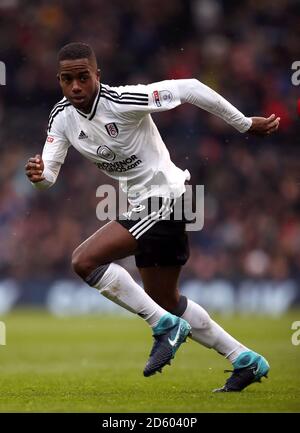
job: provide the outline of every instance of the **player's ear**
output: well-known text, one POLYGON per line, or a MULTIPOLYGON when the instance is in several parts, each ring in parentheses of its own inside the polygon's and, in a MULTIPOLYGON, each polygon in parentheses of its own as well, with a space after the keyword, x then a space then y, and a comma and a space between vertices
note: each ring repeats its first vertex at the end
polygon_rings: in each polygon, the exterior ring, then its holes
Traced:
POLYGON ((100 81, 100 77, 101 73, 100 69, 97 69, 96 75, 98 80, 99 81, 100 81))
POLYGON ((57 73, 56 77, 60 83, 60 75, 57 73))

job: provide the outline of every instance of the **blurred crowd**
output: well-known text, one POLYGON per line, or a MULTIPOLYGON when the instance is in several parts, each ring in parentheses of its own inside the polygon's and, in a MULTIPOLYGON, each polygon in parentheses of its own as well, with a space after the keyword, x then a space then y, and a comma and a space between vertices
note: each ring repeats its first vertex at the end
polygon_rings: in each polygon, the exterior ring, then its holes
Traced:
POLYGON ((73 275, 70 265, 71 251, 102 224, 96 217, 96 190, 99 185, 111 182, 98 169, 71 149, 55 186, 46 192, 34 191, 24 174, 24 165, 29 157, 41 152, 50 109, 61 97, 56 75, 56 54, 61 45, 73 41, 84 41, 93 45, 98 58, 102 82, 112 85, 145 83, 175 78, 196 78, 215 89, 248 116, 276 114, 282 118, 279 134, 264 139, 238 133, 219 119, 190 105, 153 116, 175 163, 191 172, 193 184, 205 184, 205 220, 203 231, 190 233, 192 255, 184 271, 184 277, 192 276, 205 280, 221 277, 237 280, 245 277, 283 279, 300 277, 300 170, 299 119, 295 110, 300 89, 291 84, 291 63, 299 58, 300 1, 296 0, 237 1, 211 0, 128 0, 42 1, 0 0, 0 60, 6 64, 6 86, 0 86, 0 139, 1 159, 0 182, 0 278, 11 276, 23 281, 42 274, 46 279, 73 275))

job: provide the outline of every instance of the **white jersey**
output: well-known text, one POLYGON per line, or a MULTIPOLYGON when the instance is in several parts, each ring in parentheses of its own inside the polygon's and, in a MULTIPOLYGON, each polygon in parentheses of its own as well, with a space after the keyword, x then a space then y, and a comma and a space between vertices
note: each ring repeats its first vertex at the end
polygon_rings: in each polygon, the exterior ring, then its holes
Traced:
POLYGON ((134 205, 150 196, 178 197, 185 192, 185 181, 191 176, 187 170, 181 170, 171 161, 169 153, 152 118, 151 113, 172 109, 184 102, 190 102, 222 118, 241 132, 245 132, 251 126, 251 119, 247 118, 227 101, 207 86, 194 79, 187 80, 170 80, 144 85, 112 87, 101 83, 90 114, 81 112, 71 105, 66 98, 62 99, 53 109, 50 114, 47 137, 42 156, 45 164, 45 180, 34 185, 42 188, 44 183, 50 185, 54 183, 59 170, 51 177, 50 173, 47 177, 47 166, 52 167, 63 164, 70 144, 109 176, 119 180, 122 190, 127 194, 129 202, 134 205))
POLYGON ((70 145, 94 163, 109 176, 120 181, 120 185, 123 191, 127 193, 129 201, 133 204, 152 195, 169 196, 179 197, 185 190, 184 184, 190 173, 180 169, 171 161, 169 153, 151 117, 150 113, 174 108, 181 103, 176 83, 172 80, 146 85, 111 87, 101 83, 99 91, 89 115, 81 112, 73 107, 65 98, 58 103, 51 112, 48 129, 48 135, 43 153, 43 160, 63 163, 70 145))

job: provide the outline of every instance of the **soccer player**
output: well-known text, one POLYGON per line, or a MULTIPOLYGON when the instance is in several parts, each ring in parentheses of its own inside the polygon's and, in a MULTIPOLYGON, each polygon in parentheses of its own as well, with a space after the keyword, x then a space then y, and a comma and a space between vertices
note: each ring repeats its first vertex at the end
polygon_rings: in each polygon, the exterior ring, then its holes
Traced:
POLYGON ((109 176, 120 181, 120 186, 127 195, 131 210, 105 225, 80 245, 73 253, 72 264, 75 271, 84 281, 109 299, 144 319, 152 329, 155 340, 143 376, 150 376, 169 364, 175 353, 188 335, 197 342, 220 353, 233 364, 233 373, 222 388, 215 391, 239 391, 268 374, 269 366, 264 357, 247 348, 218 325, 201 306, 181 295, 178 289, 178 278, 182 267, 188 259, 189 251, 186 230, 186 220, 174 217, 175 204, 184 198, 189 173, 180 169, 171 161, 169 153, 151 117, 151 113, 173 109, 182 103, 191 103, 221 118, 242 133, 249 132, 262 135, 270 134, 277 130, 280 119, 273 114, 269 117, 246 117, 220 95, 196 79, 169 80, 146 85, 111 87, 100 82, 100 73, 94 51, 85 43, 70 43, 60 50, 58 56, 58 78, 64 98, 54 106, 50 114, 47 137, 42 154, 29 159, 26 165, 26 174, 36 188, 44 189, 54 185, 70 145, 74 146, 80 153, 94 163, 109 176), (134 255, 144 286, 145 290, 136 283, 126 270, 113 261, 134 255), (158 207, 148 209, 149 201, 157 199, 158 207), (146 214, 141 213, 147 208, 146 214))

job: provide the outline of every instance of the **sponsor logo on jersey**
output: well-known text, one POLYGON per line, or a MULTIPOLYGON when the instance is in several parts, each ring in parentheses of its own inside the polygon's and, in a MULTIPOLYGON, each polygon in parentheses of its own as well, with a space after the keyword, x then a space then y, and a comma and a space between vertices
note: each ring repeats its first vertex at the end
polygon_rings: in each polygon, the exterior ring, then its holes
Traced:
POLYGON ((108 123, 110 124, 106 124, 105 127, 107 131, 107 132, 112 138, 116 138, 118 136, 119 132, 118 128, 116 124, 117 123, 108 123))
POLYGON ((152 95, 153 95, 153 98, 155 103, 157 107, 161 107, 161 103, 159 93, 157 90, 155 90, 152 95))
POLYGON ((78 137, 78 139, 87 139, 88 137, 88 136, 82 129, 78 137))
POLYGON ((97 167, 102 170, 104 170, 108 172, 125 172, 131 170, 143 162, 139 159, 138 159, 136 155, 131 155, 131 156, 123 160, 114 162, 100 162, 96 163, 97 167))
POLYGON ((52 143, 54 141, 54 137, 50 136, 48 136, 46 141, 50 143, 52 143))
POLYGON ((108 147, 105 145, 101 145, 103 146, 99 146, 99 147, 97 150, 97 154, 102 158, 108 161, 112 161, 114 160, 116 156, 114 152, 108 147))

